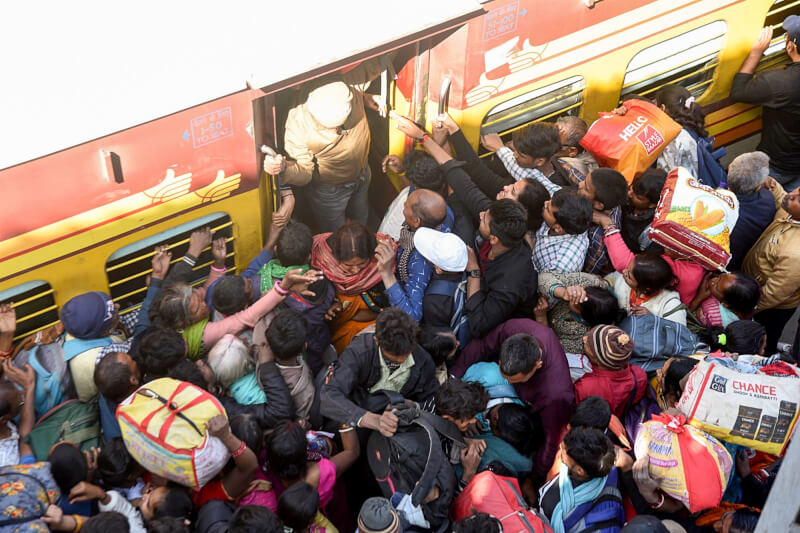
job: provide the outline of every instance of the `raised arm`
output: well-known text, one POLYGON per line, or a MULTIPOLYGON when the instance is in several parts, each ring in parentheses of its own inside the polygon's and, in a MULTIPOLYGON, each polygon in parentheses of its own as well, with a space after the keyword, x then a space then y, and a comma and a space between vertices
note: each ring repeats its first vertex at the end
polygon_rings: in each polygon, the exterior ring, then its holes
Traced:
POLYGON ((234 468, 226 473, 222 480, 222 485, 227 495, 234 500, 243 494, 251 482, 258 468, 258 460, 253 451, 242 441, 232 434, 228 420, 225 415, 220 414, 209 420, 207 424, 207 429, 209 434, 221 440, 233 457, 234 463, 234 468))

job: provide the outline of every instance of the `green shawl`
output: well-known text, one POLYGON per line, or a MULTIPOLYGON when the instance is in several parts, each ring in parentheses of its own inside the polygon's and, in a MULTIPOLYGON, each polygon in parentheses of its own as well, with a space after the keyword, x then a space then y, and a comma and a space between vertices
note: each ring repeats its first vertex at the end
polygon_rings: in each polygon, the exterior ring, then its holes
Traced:
POLYGON ((291 270, 300 268, 303 274, 309 270, 308 264, 283 267, 277 258, 271 260, 258 271, 258 275, 260 276, 260 290, 262 295, 272 288, 275 279, 283 279, 288 271, 291 270))

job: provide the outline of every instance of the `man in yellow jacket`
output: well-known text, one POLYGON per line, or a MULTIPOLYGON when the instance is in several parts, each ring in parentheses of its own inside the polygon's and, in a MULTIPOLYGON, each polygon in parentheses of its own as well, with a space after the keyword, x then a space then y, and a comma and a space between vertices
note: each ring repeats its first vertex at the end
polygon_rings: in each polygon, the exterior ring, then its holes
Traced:
POLYGON ((374 58, 339 76, 332 77, 303 88, 300 95, 301 103, 290 109, 285 126, 285 150, 290 159, 286 159, 281 155, 265 158, 264 168, 266 172, 279 176, 282 185, 301 186, 309 185, 308 196, 321 232, 332 232, 344 224, 346 214, 352 220, 366 223, 368 212, 368 190, 371 177, 368 161, 370 142, 370 132, 364 105, 377 110, 376 98, 365 92, 371 81, 383 70, 382 58, 374 58))
POLYGON ((774 220, 766 229, 745 257, 743 271, 757 279, 762 289, 762 297, 757 307, 758 312, 754 318, 766 327, 768 337, 766 353, 774 353, 781 334, 786 323, 791 317, 800 302, 800 188, 788 193, 772 178, 768 178, 763 185, 773 193, 777 210, 774 220))

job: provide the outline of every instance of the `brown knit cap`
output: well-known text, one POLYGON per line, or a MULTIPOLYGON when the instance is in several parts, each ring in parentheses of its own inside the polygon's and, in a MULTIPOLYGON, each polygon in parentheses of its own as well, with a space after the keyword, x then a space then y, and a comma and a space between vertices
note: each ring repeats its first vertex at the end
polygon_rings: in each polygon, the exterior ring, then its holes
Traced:
POLYGON ((593 327, 587 334, 587 344, 602 367, 614 370, 623 369, 627 365, 633 351, 634 344, 630 336, 625 331, 615 326, 603 325, 593 327))

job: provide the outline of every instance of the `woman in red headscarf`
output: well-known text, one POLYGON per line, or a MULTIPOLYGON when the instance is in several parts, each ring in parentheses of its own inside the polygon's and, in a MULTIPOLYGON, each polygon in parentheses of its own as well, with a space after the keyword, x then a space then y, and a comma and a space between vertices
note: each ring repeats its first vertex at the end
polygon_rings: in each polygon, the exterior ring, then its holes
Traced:
POLYGON ((388 299, 384 294, 384 288, 378 268, 375 252, 378 240, 389 242, 395 250, 397 245, 391 238, 385 235, 372 233, 362 223, 350 223, 339 228, 336 232, 319 234, 314 237, 311 260, 313 268, 321 270, 327 279, 332 282, 336 290, 336 296, 325 318, 330 321, 332 341, 338 353, 342 353, 354 337, 365 328, 373 324, 380 310, 389 306, 388 299))

